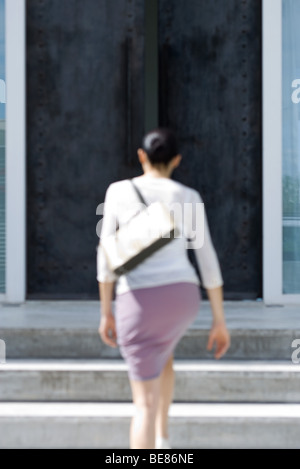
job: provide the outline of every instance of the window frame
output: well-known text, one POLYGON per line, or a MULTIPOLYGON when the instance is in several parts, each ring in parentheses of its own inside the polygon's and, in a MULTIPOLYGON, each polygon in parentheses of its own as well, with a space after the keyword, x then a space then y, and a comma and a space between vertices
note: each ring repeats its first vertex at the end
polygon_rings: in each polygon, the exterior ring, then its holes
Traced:
POLYGON ((283 294, 283 248, 282 205, 283 201, 282 192, 282 65, 282 0, 263 0, 263 109, 263 297, 265 304, 270 305, 300 304, 300 294, 283 294))

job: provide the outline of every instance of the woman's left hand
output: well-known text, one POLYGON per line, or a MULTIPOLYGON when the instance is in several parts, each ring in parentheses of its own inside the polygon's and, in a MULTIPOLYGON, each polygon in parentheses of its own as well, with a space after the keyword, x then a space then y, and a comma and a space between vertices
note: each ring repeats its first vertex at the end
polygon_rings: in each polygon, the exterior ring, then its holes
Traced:
POLYGON ((230 335, 224 322, 220 322, 222 323, 213 324, 210 333, 207 346, 207 350, 211 350, 215 345, 215 351, 214 355, 216 359, 220 359, 226 353, 230 346, 230 335))
POLYGON ((102 316, 100 322, 99 330, 99 334, 104 343, 105 343, 111 347, 116 348, 117 346, 117 337, 116 330, 115 319, 112 313, 110 313, 110 314, 102 316))

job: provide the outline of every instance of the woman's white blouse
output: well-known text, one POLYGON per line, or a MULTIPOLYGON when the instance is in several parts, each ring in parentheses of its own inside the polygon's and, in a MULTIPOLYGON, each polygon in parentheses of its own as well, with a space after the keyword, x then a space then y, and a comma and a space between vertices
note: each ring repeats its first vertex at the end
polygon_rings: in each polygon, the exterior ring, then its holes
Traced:
MULTIPOLYGON (((199 269, 203 287, 210 289, 224 285, 219 263, 211 238, 203 202, 200 195, 197 191, 169 178, 162 178, 145 175, 134 178, 134 182, 140 190, 144 198, 148 204, 157 201, 165 202, 174 215, 176 224, 180 229, 181 235, 156 252, 127 274, 117 277, 110 269, 105 255, 101 248, 101 238, 97 250, 97 282, 116 282, 116 293, 121 294, 130 290, 181 282, 189 282, 200 284, 198 276, 188 257, 187 249, 193 248, 199 269)), ((101 237, 111 234, 115 231, 117 224, 122 225, 135 213, 140 203, 130 181, 123 180, 111 184, 106 191, 101 231, 101 237)))

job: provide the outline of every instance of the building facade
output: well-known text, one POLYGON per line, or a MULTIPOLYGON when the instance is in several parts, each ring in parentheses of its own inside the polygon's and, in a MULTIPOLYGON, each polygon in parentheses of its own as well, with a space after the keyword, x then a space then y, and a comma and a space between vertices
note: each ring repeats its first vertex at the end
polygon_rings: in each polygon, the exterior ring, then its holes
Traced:
MULTIPOLYGON (((204 200, 213 239, 220 261, 223 274, 225 300, 262 299, 268 304, 300 302, 299 183, 300 148, 299 143, 300 59, 297 23, 300 13, 298 0, 188 0, 85 0, 0 0, 0 255, 0 294, 3 301, 22 302, 28 299, 97 299, 96 265, 97 225, 100 215, 97 210, 109 183, 140 173, 136 152, 145 131, 158 125, 171 126, 177 133, 183 157, 181 169, 174 174, 174 178, 199 190, 204 200)), ((188 253, 194 264, 193 252, 188 253)))

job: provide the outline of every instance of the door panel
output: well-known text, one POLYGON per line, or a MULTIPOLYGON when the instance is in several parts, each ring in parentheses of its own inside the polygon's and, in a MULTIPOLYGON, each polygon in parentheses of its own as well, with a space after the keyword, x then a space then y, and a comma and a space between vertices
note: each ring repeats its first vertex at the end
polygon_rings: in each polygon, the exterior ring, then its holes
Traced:
MULTIPOLYGON (((28 298, 97 298, 96 266, 97 224, 96 208, 103 200, 107 185, 113 181, 133 176, 140 172, 135 153, 144 131, 145 113, 144 41, 145 27, 145 0, 62 0, 27 0, 27 231, 28 298)), ((215 246, 219 256, 225 283, 225 299, 260 298, 262 291, 261 252, 262 247, 261 166, 261 1, 246 2, 242 0, 159 0, 159 94, 160 124, 172 126, 178 134, 184 159, 180 169, 173 177, 199 190, 204 200, 215 246)))
POLYGON ((27 187, 28 252, 27 257, 28 298, 97 298, 96 265, 97 225, 96 207, 102 202, 108 184, 119 179, 135 175, 138 169, 136 150, 144 131, 143 87, 144 83, 144 41, 143 36, 144 0, 44 0, 40 2, 27 0, 27 187))
POLYGON ((182 165, 175 178, 192 186, 200 192, 204 200, 211 229, 212 236, 220 261, 224 278, 225 299, 257 298, 262 296, 262 207, 261 203, 262 171, 261 128, 261 0, 247 2, 240 0, 159 0, 160 93, 160 124, 173 127, 179 136, 183 157, 182 165))

